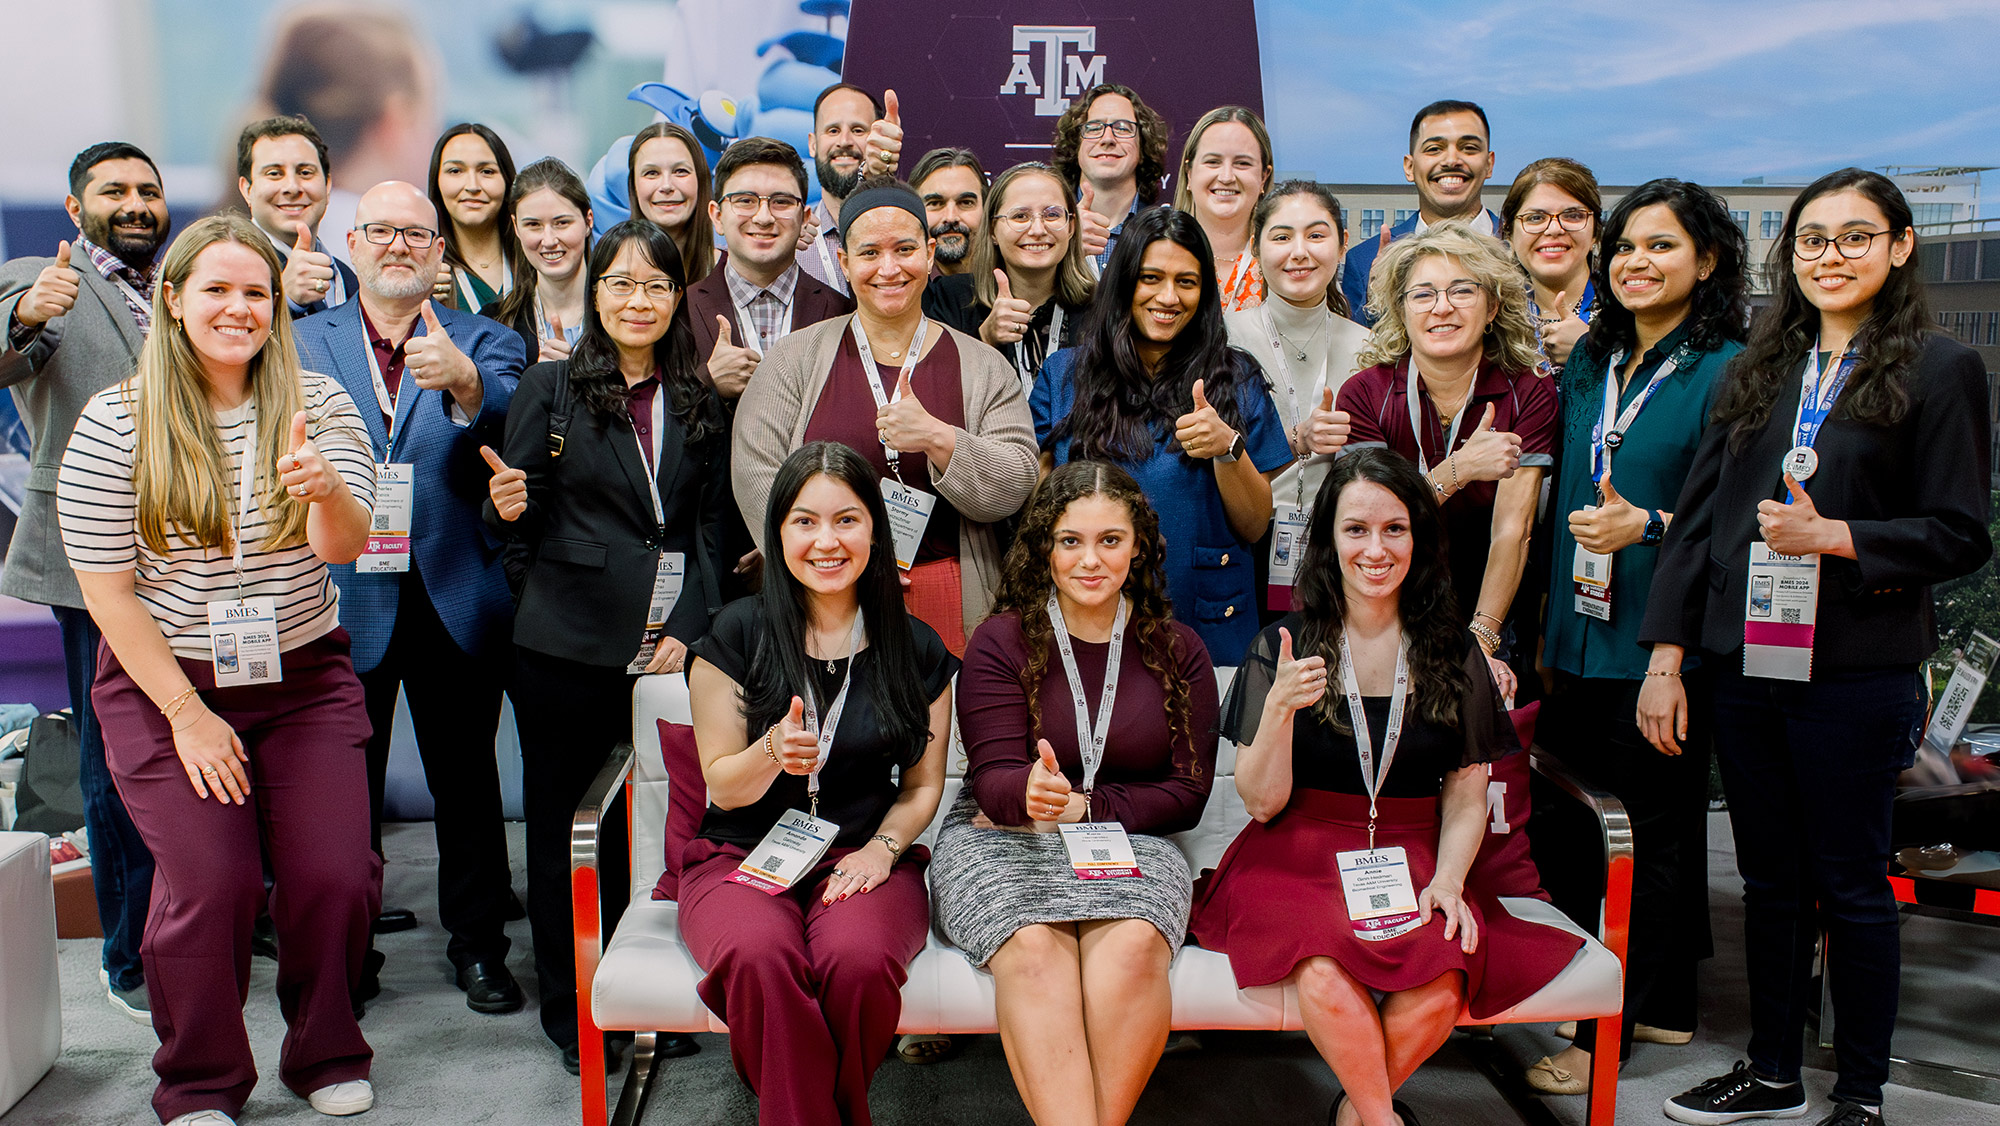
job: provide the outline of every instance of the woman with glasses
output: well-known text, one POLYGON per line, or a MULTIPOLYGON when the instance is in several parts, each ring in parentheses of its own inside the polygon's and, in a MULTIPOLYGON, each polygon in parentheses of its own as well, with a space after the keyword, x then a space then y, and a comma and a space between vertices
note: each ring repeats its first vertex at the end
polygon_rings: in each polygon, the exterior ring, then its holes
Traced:
POLYGON ((925 290, 926 309, 935 318, 999 350, 1015 368, 1026 396, 1048 354, 1073 343, 1096 283, 1076 231, 1074 212, 1060 178, 1047 164, 1023 163, 1001 172, 987 192, 984 234, 974 241, 966 274, 936 278, 925 290))
POLYGON ((461 123, 446 130, 433 148, 427 188, 439 218, 445 251, 434 295, 439 302, 470 313, 481 310, 509 291, 514 283, 514 263, 518 254, 514 241, 510 194, 516 168, 506 145, 492 129, 479 123, 461 123))
POLYGON ((1458 613, 1486 654, 1503 697, 1513 697, 1520 683, 1510 661, 1526 666, 1535 653, 1524 629, 1515 635, 1514 598, 1522 581, 1542 475, 1552 462, 1558 417, 1554 382, 1536 375, 1539 356, 1517 267, 1499 242, 1454 219, 1393 243, 1375 265, 1369 288, 1369 310, 1377 320, 1361 362, 1373 365, 1351 378, 1337 396, 1336 407, 1351 417, 1350 445, 1384 445, 1417 463, 1444 509, 1458 613))
POLYGON ((1666 1101, 1667 1117, 1693 1124, 1806 1114, 1800 1067, 1816 930, 1825 928, 1838 1074, 1824 1126, 1877 1126, 1898 1002, 1899 912, 1888 879, 1895 777, 1912 762, 1925 712, 1924 662, 1938 647, 1931 586, 1974 572, 1992 555, 1988 531, 1991 443, 1987 375, 1976 354, 1937 331, 1929 313, 1909 204, 1886 176, 1849 167, 1814 180, 1794 201, 1768 266, 1779 290, 1731 367, 1663 544, 1639 640, 1653 647, 1637 710, 1640 729, 1661 752, 1672 754, 1690 722, 1680 675, 1690 648, 1715 672, 1715 745, 1745 890, 1745 932, 1751 1024, 1747 1063, 1666 1101))
POLYGON ((516 665, 511 687, 523 754, 529 902, 544 1031, 563 1051, 565 1067, 579 1067, 568 873, 569 824, 579 801, 614 746, 629 737, 632 687, 639 674, 681 672, 688 643, 704 635, 720 605, 721 531, 729 487, 728 449, 722 403, 697 370, 692 336, 679 309, 683 274, 677 246, 659 226, 634 219, 609 229, 591 254, 584 330, 570 358, 528 367, 508 413, 504 455, 482 449, 493 471, 483 517, 496 536, 526 546, 529 558, 514 628, 516 665))
POLYGON ((710 212, 711 187, 708 163, 702 146, 685 127, 671 122, 656 122, 637 133, 628 151, 628 196, 632 217, 647 219, 667 230, 679 250, 687 270, 686 284, 692 285, 706 277, 720 259, 710 212))
POLYGON ((753 535, 760 535, 772 476, 790 452, 806 441, 833 440, 854 448, 876 468, 896 531, 896 553, 908 609, 936 630, 954 655, 963 654, 966 637, 988 613, 999 585, 1001 554, 995 525, 1020 511, 1037 479, 1032 425, 1017 373, 991 348, 926 316, 921 304, 934 258, 924 205, 912 189, 885 176, 865 180, 842 204, 839 259, 855 297, 856 312, 795 331, 772 345, 737 405, 733 440, 736 501, 753 535))
POLYGON ((1191 130, 1183 147, 1174 206, 1195 216, 1209 241, 1224 313, 1252 308, 1264 302, 1266 282, 1259 266, 1252 228, 1255 208, 1270 184, 1273 172, 1272 146, 1265 125, 1253 111, 1239 106, 1224 106, 1206 113, 1191 130))
POLYGON ((513 328, 521 336, 529 356, 546 363, 568 358, 582 334, 588 295, 586 260, 590 253, 592 218, 587 189, 571 169, 556 158, 544 158, 522 169, 508 193, 515 233, 515 288, 481 313, 513 328))
POLYGON ((1558 157, 1536 160, 1522 169, 1509 189, 1500 213, 1501 232, 1529 279, 1529 316, 1535 324, 1547 374, 1558 374, 1590 324, 1598 306, 1599 295, 1592 281, 1590 254, 1597 235, 1597 220, 1602 204, 1597 183, 1589 168, 1574 160, 1558 157))

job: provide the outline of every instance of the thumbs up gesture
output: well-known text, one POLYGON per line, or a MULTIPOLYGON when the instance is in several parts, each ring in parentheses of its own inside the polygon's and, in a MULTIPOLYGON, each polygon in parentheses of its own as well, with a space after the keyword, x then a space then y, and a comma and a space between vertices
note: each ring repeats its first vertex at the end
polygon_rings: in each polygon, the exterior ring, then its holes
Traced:
POLYGON ((1324 389, 1321 402, 1312 409, 1302 425, 1298 450, 1301 454, 1328 455, 1338 452, 1349 439, 1351 432, 1351 417, 1347 412, 1334 410, 1334 391, 1330 387, 1324 389))
POLYGON ((816 207, 805 207, 804 217, 796 243, 796 253, 804 253, 819 238, 820 228, 816 207))
POLYGON ((1855 558, 1851 529, 1847 521, 1828 518, 1821 515, 1803 485, 1788 472, 1781 476, 1790 496, 1786 501, 1764 500, 1758 504, 1758 522, 1765 541, 1772 550, 1787 555, 1823 553, 1855 558))
POLYGON ((998 293, 992 309, 980 326, 980 335, 985 342, 996 347, 1002 344, 1018 342, 1024 337, 1032 318, 1033 309, 1027 301, 1013 296, 1006 270, 995 268, 994 273, 998 293))
POLYGON ((559 316, 551 311, 547 318, 547 331, 545 337, 538 341, 538 361, 549 362, 568 359, 572 351, 559 316))
POLYGON ((1490 402, 1485 405, 1481 420, 1474 432, 1452 456, 1459 481, 1463 483, 1473 481, 1497 481, 1511 477, 1520 464, 1522 445, 1519 435, 1494 430, 1495 406, 1490 402))
POLYGON ((1289 719, 1296 711, 1314 706, 1325 695, 1328 685, 1328 672, 1326 658, 1317 654, 1301 659, 1295 659, 1291 636, 1288 629, 1280 626, 1279 635, 1280 640, 1274 681, 1264 703, 1268 720, 1279 722, 1289 719))
POLYGON ((709 376, 719 395, 726 400, 736 399, 742 394, 755 371, 760 360, 758 353, 749 347, 736 345, 733 340, 733 328, 728 317, 720 314, 716 316, 717 340, 708 362, 709 376))
POLYGON ((1570 308, 1566 292, 1558 292, 1555 303, 1554 317, 1538 322, 1537 329, 1545 355, 1556 366, 1564 365, 1575 345, 1589 329, 1576 310, 1570 308))
POLYGON ((886 90, 884 94, 884 116, 873 123, 864 144, 864 165, 870 175, 893 173, 898 167, 903 140, 899 101, 895 90, 886 90))
POLYGON ((1647 512, 1633 505, 1618 493, 1608 472, 1599 484, 1602 501, 1596 505, 1589 505, 1569 515, 1569 529, 1579 545, 1592 552, 1608 554, 1640 541, 1643 536, 1648 517, 1647 512))
POLYGON ((1037 758, 1031 768, 1026 789, 1026 811, 1031 820, 1052 824, 1064 818, 1073 789, 1072 785, 1061 769, 1051 745, 1046 739, 1038 740, 1037 758))
POLYGON ((302 220, 297 229, 294 244, 289 253, 281 279, 281 286, 287 299, 294 305, 308 306, 326 299, 335 275, 331 256, 314 250, 314 238, 310 226, 302 220))
POLYGON ((771 731, 771 748, 783 772, 796 775, 809 775, 818 762, 818 743, 815 734, 806 726, 802 699, 795 695, 786 714, 771 731))
POLYGON ((71 264, 71 243, 64 241, 59 244, 54 262, 41 270, 33 284, 17 303, 15 317, 25 328, 36 328, 56 317, 63 316, 73 307, 79 291, 80 277, 71 264))
POLYGON ((1095 210, 1094 191, 1090 184, 1084 183, 1078 205, 1078 224, 1085 254, 1094 257, 1103 253, 1108 244, 1112 227, 1109 217, 1095 210))
POLYGON ((329 500, 345 490, 345 482, 321 454, 309 436, 309 428, 313 418, 301 409, 291 420, 289 452, 280 455, 278 467, 279 479, 287 494, 302 503, 315 503, 329 500))
POLYGON ((1205 396, 1204 381, 1197 379, 1192 386, 1192 410, 1176 419, 1175 438, 1189 457, 1210 459, 1231 452, 1239 435, 1225 423, 1205 396))
POLYGON ((421 317, 426 330, 424 335, 413 336, 405 346, 406 370, 421 388, 442 390, 452 395, 467 414, 474 414, 479 410, 482 387, 477 367, 456 344, 439 321, 435 301, 426 301, 421 307, 421 317))
POLYGON ((509 522, 517 521, 527 508, 528 492, 525 471, 507 466, 496 451, 489 446, 481 445, 480 450, 481 456, 493 471, 489 484, 489 496, 500 518, 509 522))
POLYGON ((950 446, 954 445, 952 429, 939 421, 925 409, 913 390, 908 372, 899 375, 895 398, 878 411, 877 424, 880 440, 886 445, 900 453, 923 453, 931 456, 941 467, 949 461, 950 446))

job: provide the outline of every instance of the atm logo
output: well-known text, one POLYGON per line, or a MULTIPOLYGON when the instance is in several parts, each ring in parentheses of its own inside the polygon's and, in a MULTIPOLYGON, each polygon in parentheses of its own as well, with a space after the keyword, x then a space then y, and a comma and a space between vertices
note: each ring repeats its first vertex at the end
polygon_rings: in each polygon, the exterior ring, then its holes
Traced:
POLYGON ((1070 107, 1073 98, 1105 80, 1107 56, 1095 53, 1096 27, 1090 26, 1013 26, 1013 51, 1010 69, 999 93, 1035 95, 1033 106, 1036 116, 1059 116, 1070 107), (1041 53, 1039 71, 1035 68, 1037 47, 1041 53))

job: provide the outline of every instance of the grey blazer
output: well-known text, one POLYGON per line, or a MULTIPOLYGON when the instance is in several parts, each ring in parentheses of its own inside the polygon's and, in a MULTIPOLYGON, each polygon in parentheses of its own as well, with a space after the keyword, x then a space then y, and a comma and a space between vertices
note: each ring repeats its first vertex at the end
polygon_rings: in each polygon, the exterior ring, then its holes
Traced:
POLYGON ((81 609, 85 605, 62 543, 56 508, 57 473, 79 413, 93 395, 133 374, 144 338, 120 291, 79 252, 71 261, 81 281, 76 302, 66 315, 50 320, 23 352, 13 350, 6 331, 19 301, 53 257, 21 258, 0 265, 0 366, 0 389, 10 389, 33 443, 24 503, 0 576, 0 593, 40 604, 81 609))

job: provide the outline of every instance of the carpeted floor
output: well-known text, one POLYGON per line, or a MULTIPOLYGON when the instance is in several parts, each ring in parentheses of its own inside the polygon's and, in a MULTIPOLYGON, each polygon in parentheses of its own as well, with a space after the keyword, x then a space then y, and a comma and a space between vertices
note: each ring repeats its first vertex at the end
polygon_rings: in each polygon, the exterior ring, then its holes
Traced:
MULTIPOLYGON (((500 1017, 474 1015, 451 984, 435 919, 432 835, 427 823, 390 827, 387 901, 416 909, 425 927, 382 938, 384 994, 370 1005, 363 1027, 376 1051, 377 1108, 356 1122, 378 1126, 564 1125, 578 1121, 578 1090, 541 1034, 532 1009, 500 1017)), ((1304 1036, 1209 1032, 1200 1051, 1171 1055, 1161 1063, 1133 1119, 1135 1126, 1323 1123, 1335 1084, 1304 1036)), ((109 1010, 97 985, 95 940, 62 943, 65 1049, 53 1072, 0 1121, 0 1126, 139 1126, 156 1121, 150 1111, 152 1035, 109 1010)), ((2000 930, 1918 917, 1904 927, 1905 991, 1897 1049, 1906 1055, 2000 1070, 2000 930)), ((1711 880, 1719 956, 1706 966, 1702 985, 1704 1028, 1688 1048, 1640 1045, 1622 1079, 1620 1123, 1659 1123, 1662 1099, 1732 1065, 1745 1035, 1739 904, 1725 820, 1712 825, 1711 880)), ((958 1058, 930 1067, 885 1064, 872 1090, 876 1121, 884 1126, 1027 1126, 996 1037, 971 1038, 958 1058)), ((703 1035, 701 1055, 664 1063, 644 1119, 651 1126, 748 1126, 756 1121, 755 1102, 730 1069, 725 1038, 703 1035)), ((1421 1070, 1402 1094, 1428 1124, 1506 1124, 1520 1121, 1456 1041, 1421 1070)), ((246 1019, 263 1078, 241 1119, 246 1125, 326 1122, 276 1080, 276 1058, 283 1029, 271 991, 274 964, 256 959, 246 1019)), ((1887 1110, 1896 1126, 1984 1126, 2000 1119, 2000 1107, 1893 1087, 1887 1110)), ((1524 1063, 1559 1047, 1546 1026, 1501 1028, 1500 1045, 1524 1063)), ((525 923, 513 924, 515 973, 533 994, 525 923)), ((1558 1122, 1582 1124, 1586 1105, 1581 1097, 1547 1102, 1558 1122)), ((1817 1101, 1832 1085, 1830 1073, 1808 1072, 1808 1089, 1817 1101)), ((509 828, 520 872, 517 824, 509 828)))

